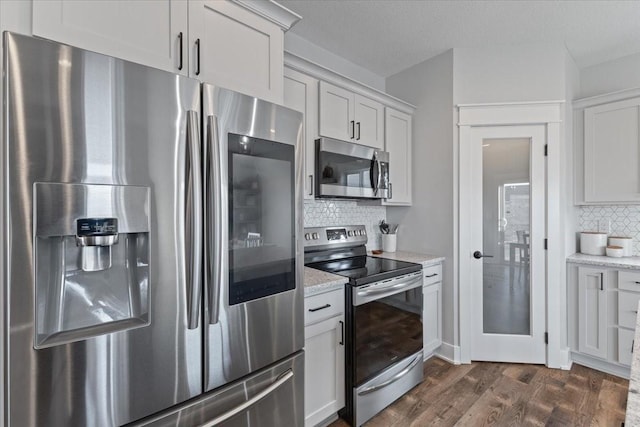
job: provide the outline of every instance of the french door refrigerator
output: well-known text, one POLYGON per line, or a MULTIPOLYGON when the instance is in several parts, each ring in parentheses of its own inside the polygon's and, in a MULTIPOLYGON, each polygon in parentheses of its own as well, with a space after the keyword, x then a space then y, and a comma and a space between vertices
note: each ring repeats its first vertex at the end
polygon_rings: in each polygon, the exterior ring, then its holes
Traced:
POLYGON ((298 237, 302 229, 301 113, 180 76, 49 41, 4 32, 4 92, 2 164, 2 238, 0 271, 2 275, 2 420, 6 426, 114 426, 126 424, 168 426, 185 425, 270 426, 303 424, 303 383, 302 252, 298 237))

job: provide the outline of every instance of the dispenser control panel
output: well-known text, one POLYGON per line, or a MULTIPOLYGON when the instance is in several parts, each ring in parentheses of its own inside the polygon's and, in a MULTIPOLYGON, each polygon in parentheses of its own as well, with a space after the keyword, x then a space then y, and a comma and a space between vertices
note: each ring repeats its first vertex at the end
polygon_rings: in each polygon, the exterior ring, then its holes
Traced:
POLYGON ((109 236, 118 234, 118 229, 117 218, 82 218, 77 220, 77 237, 94 236, 109 236))

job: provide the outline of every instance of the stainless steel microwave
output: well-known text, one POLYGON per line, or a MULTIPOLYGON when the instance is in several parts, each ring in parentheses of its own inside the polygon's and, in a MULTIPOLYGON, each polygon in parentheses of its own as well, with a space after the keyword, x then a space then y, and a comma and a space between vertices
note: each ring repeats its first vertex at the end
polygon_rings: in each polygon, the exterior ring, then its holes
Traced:
POLYGON ((389 153, 375 148, 328 138, 321 138, 316 140, 316 197, 327 198, 351 198, 382 199, 391 198, 391 184, 389 180, 389 153))

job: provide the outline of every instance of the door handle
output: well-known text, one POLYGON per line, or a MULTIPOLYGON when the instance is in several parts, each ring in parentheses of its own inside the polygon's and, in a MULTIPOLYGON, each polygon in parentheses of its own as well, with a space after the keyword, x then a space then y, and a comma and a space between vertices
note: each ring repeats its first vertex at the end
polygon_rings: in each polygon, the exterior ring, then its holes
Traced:
POLYGON ((205 247, 206 254, 205 261, 205 282, 208 290, 209 324, 216 324, 219 320, 220 289, 222 281, 223 252, 221 245, 223 221, 221 193, 221 172, 220 168, 221 156, 218 132, 218 123, 216 115, 210 115, 207 121, 208 130, 205 151, 207 155, 205 171, 205 213, 206 220, 205 247))
POLYGON ((493 255, 485 255, 480 251, 476 251, 473 253, 473 257, 476 259, 487 258, 493 258, 493 255))
POLYGON ((185 170, 185 189, 184 224, 186 268, 185 274, 186 284, 189 293, 187 304, 188 329, 194 329, 198 327, 199 311, 201 295, 202 278, 201 278, 203 255, 203 236, 201 170, 201 149, 198 117, 196 111, 187 111, 187 136, 185 170))
POLYGON ((196 66, 195 75, 199 75, 200 73, 200 40, 199 38, 195 40, 196 52, 196 66))
POLYGON ((179 63, 178 70, 182 70, 183 66, 183 32, 180 32, 178 36, 179 46, 179 63))

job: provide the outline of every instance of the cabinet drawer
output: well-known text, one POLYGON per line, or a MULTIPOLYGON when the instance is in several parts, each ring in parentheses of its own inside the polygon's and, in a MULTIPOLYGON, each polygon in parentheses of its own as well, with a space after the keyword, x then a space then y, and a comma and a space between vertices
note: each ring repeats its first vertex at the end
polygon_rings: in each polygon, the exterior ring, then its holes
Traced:
POLYGON ((632 350, 634 338, 634 330, 618 329, 618 362, 625 365, 631 365, 632 359, 632 350))
POLYGON ((305 325, 307 325, 344 313, 344 290, 340 289, 333 291, 308 297, 304 301, 304 307, 305 325))
POLYGON ((618 289, 640 292, 640 272, 633 271, 619 270, 618 277, 618 289))
POLYGON ((424 278, 423 285, 427 285, 440 282, 442 281, 442 264, 437 264, 423 268, 423 276, 424 278))
POLYGON ((618 294, 618 325, 626 328, 635 329, 637 316, 638 304, 640 300, 640 294, 619 291, 618 294))

